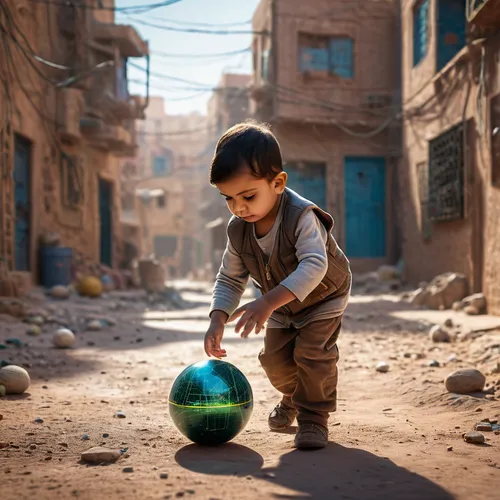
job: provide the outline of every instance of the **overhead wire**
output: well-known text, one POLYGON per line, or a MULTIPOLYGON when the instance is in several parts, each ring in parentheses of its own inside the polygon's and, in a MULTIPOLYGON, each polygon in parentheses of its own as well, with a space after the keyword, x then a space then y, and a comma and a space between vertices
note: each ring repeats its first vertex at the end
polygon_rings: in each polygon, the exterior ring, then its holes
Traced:
POLYGON ((159 8, 169 6, 182 1, 183 0, 164 0, 160 2, 142 5, 137 5, 118 7, 96 6, 88 4, 86 0, 79 2, 64 0, 28 0, 33 3, 60 6, 58 7, 71 6, 78 8, 93 10, 100 10, 118 12, 129 12, 138 13, 138 14, 151 11, 159 8))
POLYGON ((217 53, 199 53, 195 54, 191 53, 169 53, 157 50, 151 51, 151 55, 167 58, 194 58, 198 59, 205 58, 211 58, 226 57, 252 51, 251 50, 251 47, 245 47, 245 48, 232 51, 223 52, 217 53))
POLYGON ((141 25, 167 31, 183 33, 201 34, 222 35, 267 35, 271 33, 265 30, 261 31, 249 30, 240 30, 218 29, 189 28, 182 28, 150 22, 135 18, 128 15, 126 17, 132 22, 141 25))

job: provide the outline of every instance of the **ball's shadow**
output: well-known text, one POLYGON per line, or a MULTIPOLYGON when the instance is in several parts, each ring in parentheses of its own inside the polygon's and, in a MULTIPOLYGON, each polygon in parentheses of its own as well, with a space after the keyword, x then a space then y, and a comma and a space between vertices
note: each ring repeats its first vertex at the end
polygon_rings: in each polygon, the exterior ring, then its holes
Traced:
POLYGON ((182 448, 176 453, 175 458, 176 462, 182 467, 193 472, 206 474, 219 475, 228 475, 245 476, 253 474, 261 470, 264 463, 263 456, 247 447, 233 443, 228 443, 223 445, 207 447, 194 444, 188 445, 182 448))

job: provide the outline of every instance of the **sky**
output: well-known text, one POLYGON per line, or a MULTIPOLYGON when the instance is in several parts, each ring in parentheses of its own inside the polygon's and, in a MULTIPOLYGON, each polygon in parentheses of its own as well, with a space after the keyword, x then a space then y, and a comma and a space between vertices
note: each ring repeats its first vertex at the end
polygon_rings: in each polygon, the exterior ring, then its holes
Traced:
MULTIPOLYGON (((159 76, 151 76, 150 85, 150 95, 162 95, 166 101, 166 113, 171 114, 183 114, 195 111, 206 113, 206 105, 210 95, 210 88, 216 87, 223 72, 241 73, 252 73, 251 51, 241 52, 251 46, 251 26, 249 22, 260 0, 179 0, 171 5, 162 7, 144 13, 116 13, 116 23, 132 24, 150 45, 150 72, 159 76), (246 33, 212 34, 170 31, 149 26, 147 23, 179 29, 195 29, 223 31, 242 31, 246 33), (237 51, 241 53, 228 56, 213 56, 217 54, 237 51)), ((145 94, 146 72, 128 64, 129 90, 131 94, 145 94)), ((159 3, 160 0, 116 0, 116 8, 159 3)), ((145 62, 140 59, 129 59, 130 63, 146 68, 145 62)))

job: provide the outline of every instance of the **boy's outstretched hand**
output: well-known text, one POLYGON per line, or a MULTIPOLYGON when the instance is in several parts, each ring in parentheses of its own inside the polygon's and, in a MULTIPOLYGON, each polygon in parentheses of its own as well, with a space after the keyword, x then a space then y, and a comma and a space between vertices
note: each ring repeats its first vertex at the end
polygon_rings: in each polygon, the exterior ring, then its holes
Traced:
POLYGON ((238 308, 227 321, 232 321, 242 316, 235 327, 236 334, 243 328, 241 337, 246 338, 254 328, 256 334, 260 333, 268 319, 275 310, 293 301, 296 297, 286 287, 279 285, 259 298, 238 308))
POLYGON ((220 311, 213 311, 210 325, 204 337, 204 348, 205 352, 209 357, 213 356, 219 359, 227 356, 226 350, 221 348, 221 343, 224 332, 224 326, 227 319, 227 314, 220 311))
POLYGON ((273 305, 267 300, 265 296, 263 296, 238 308, 229 319, 230 322, 241 316, 235 327, 236 333, 239 333, 242 328, 241 337, 246 338, 255 328, 255 333, 258 334, 262 329, 274 310, 273 305))

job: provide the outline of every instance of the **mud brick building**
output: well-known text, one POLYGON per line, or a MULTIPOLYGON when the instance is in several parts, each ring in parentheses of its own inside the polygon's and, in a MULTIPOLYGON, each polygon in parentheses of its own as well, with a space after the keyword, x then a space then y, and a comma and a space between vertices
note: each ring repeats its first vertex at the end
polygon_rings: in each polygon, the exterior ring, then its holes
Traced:
POLYGON ((270 123, 281 144, 291 187, 329 211, 336 219, 335 235, 351 260, 354 271, 371 270, 382 264, 395 262, 398 257, 396 214, 396 169, 400 153, 399 26, 399 2, 390 0, 375 1, 313 0, 306 2, 298 0, 262 0, 254 15, 252 110, 256 118, 270 123))
POLYGON ((469 279, 472 292, 482 292, 487 296, 489 312, 500 314, 500 36, 500 2, 493 0, 404 0, 402 4, 402 47, 403 75, 404 155, 399 169, 403 223, 403 252, 407 278, 412 282, 430 279, 437 274, 448 271, 464 273, 469 279))
POLYGON ((11 268, 38 277, 38 253, 40 236, 46 232, 59 233, 62 246, 71 247, 89 261, 114 266, 118 265, 121 254, 119 156, 133 156, 135 149, 134 119, 143 118, 142 100, 127 91, 127 58, 144 58, 148 56, 148 45, 131 26, 116 24, 114 20, 114 1, 87 0, 84 8, 69 4, 61 6, 54 2, 33 2, 25 0, 5 0, 0 3, 0 172, 0 255, 8 261, 11 268))

